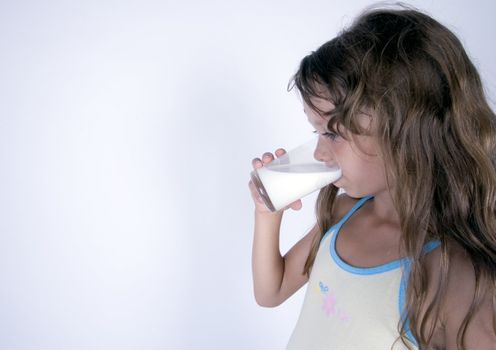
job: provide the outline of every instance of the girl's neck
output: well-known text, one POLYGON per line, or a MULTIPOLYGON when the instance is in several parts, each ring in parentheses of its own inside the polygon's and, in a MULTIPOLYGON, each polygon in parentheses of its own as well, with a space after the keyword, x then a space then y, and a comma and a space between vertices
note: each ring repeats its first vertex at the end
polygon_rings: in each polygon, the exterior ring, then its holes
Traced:
POLYGON ((373 199, 365 203, 370 211, 370 215, 371 215, 379 221, 388 222, 392 224, 397 224, 399 228, 400 222, 399 216, 393 205, 392 197, 389 192, 380 192, 382 193, 375 194, 373 199))

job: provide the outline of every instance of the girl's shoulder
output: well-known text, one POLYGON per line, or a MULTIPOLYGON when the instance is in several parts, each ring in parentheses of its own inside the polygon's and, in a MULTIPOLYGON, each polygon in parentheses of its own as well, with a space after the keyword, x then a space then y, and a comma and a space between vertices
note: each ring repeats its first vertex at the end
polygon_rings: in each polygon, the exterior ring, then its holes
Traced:
MULTIPOLYGON (((448 272, 448 281, 449 283, 447 292, 460 293, 464 288, 471 289, 475 287, 475 278, 474 267, 468 254, 460 245, 455 242, 450 240, 447 244, 447 254, 449 259, 448 272)), ((443 252, 440 246, 430 251, 426 256, 427 273, 433 281, 438 281, 441 274, 441 269, 444 263, 443 252)))

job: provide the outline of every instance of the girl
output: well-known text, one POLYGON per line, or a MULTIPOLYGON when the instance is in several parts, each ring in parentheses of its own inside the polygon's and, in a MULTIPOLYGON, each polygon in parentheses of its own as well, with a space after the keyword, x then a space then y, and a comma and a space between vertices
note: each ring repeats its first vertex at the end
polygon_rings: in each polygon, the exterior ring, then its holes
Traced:
MULTIPOLYGON (((359 17, 351 27, 303 59, 293 81, 303 99, 304 111, 319 136, 315 157, 324 162, 334 160, 340 164, 343 177, 321 190, 316 203, 317 224, 282 257, 279 251, 279 232, 283 211, 272 213, 266 209, 251 183, 250 188, 255 204, 255 227, 253 249, 253 273, 255 298, 261 306, 277 306, 308 282, 308 286, 301 314, 288 346, 292 349, 496 349, 496 117, 486 101, 478 73, 455 35, 429 16, 408 8, 370 10, 359 17)), ((253 160, 256 169, 273 160, 271 152, 253 160)), ((301 200, 287 207, 301 209, 301 200)), ((281 156, 285 151, 279 148, 274 155, 281 156)))

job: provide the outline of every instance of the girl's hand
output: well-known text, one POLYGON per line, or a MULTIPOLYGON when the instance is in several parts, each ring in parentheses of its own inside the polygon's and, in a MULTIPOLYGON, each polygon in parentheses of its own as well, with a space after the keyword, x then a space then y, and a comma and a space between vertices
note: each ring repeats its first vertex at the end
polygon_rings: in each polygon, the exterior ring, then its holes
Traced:
MULTIPOLYGON (((256 212, 265 213, 272 213, 265 205, 263 200, 256 189, 256 187, 250 179, 249 185, 250 191, 255 204, 255 208, 256 212)), ((260 168, 274 160, 273 153, 267 152, 263 154, 262 158, 254 158, 252 161, 252 165, 254 169, 260 168)), ((302 206, 301 200, 297 200, 277 212, 282 212, 287 209, 290 208, 294 210, 300 210, 302 206)), ((284 149, 280 148, 275 151, 275 155, 279 158, 287 152, 284 149)))

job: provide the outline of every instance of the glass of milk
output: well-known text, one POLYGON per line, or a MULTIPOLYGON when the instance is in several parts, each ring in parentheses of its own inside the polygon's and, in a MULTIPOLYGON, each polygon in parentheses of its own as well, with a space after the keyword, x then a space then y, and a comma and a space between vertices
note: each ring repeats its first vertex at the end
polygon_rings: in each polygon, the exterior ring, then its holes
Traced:
POLYGON ((316 137, 311 140, 291 150, 285 154, 260 168, 256 169, 251 172, 251 179, 268 209, 274 212, 283 208, 295 201, 337 180, 341 177, 341 169, 337 163, 328 165, 315 159, 314 154, 317 145, 318 137, 316 137))

